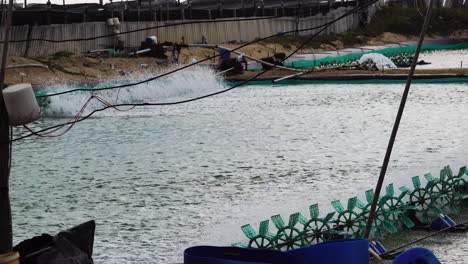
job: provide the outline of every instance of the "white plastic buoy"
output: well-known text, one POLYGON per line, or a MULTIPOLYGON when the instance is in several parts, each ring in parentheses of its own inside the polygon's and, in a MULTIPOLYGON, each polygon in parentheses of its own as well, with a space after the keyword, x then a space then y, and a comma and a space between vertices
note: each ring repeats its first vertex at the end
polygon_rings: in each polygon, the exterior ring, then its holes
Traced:
POLYGON ((116 17, 114 18, 113 19, 113 25, 117 27, 120 25, 120 22, 118 18, 116 17))
POLYGON ((22 83, 9 86, 2 91, 5 104, 8 113, 9 121, 9 125, 15 126, 24 125, 35 121, 40 118, 40 108, 34 94, 31 84, 26 83, 22 83))
POLYGON ((107 24, 110 28, 110 26, 114 26, 114 19, 113 18, 109 18, 108 20, 107 18, 107 24))

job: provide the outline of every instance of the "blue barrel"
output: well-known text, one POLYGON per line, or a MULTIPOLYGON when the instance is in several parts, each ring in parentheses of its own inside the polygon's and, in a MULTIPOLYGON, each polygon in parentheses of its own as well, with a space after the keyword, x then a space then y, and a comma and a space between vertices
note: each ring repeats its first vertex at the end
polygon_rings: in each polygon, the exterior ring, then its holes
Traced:
POLYGON ((374 242, 376 242, 376 246, 379 250, 381 253, 379 254, 382 254, 388 251, 386 249, 384 246, 381 242, 377 241, 374 242))
POLYGON ((288 254, 295 256, 302 260, 304 264, 318 264, 316 263, 325 264, 364 264, 369 263, 369 251, 368 253, 369 244, 368 240, 362 239, 344 239, 342 240, 334 240, 321 243, 294 250, 287 251, 288 254))
POLYGON ((220 58, 221 62, 222 61, 230 59, 231 53, 229 50, 223 48, 219 48, 220 58))
POLYGON ((394 261, 393 264, 417 264, 421 263, 428 264, 441 264, 440 262, 434 254, 429 250, 425 248, 421 247, 416 247, 405 251, 399 255, 397 257, 394 261))
POLYGON ((444 216, 440 216, 434 220, 431 224, 431 228, 436 230, 440 230, 451 226, 451 225, 444 216))
POLYGON ((369 243, 370 248, 379 255, 385 254, 386 250, 380 242, 376 241, 373 242, 375 243, 369 243))
POLYGON ((455 226, 457 225, 456 222, 447 215, 445 215, 444 218, 449 225, 451 226, 455 226))
POLYGON ((224 247, 202 246, 194 246, 196 247, 187 248, 184 252, 184 264, 305 264, 298 258, 281 251, 261 249, 249 249, 233 247, 224 247))

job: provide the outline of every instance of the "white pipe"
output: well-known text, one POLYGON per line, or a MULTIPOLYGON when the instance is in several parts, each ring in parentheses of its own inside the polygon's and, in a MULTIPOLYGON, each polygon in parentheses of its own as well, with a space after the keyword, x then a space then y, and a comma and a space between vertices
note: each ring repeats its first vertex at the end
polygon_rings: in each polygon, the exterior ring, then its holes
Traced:
POLYGON ((10 65, 6 66, 7 69, 12 68, 21 68, 34 67, 38 67, 48 69, 50 68, 46 65, 42 64, 35 64, 31 63, 33 64, 22 64, 10 65))
POLYGON ((276 79, 271 82, 275 83, 288 79, 295 77, 297 77, 305 74, 308 72, 302 72, 298 73, 290 75, 276 79))
POLYGON ((150 52, 152 50, 150 49, 142 49, 144 50, 135 51, 135 52, 128 54, 131 55, 136 55, 150 52))
POLYGON ((95 50, 91 50, 87 52, 89 53, 94 53, 105 52, 109 52, 113 49, 99 49, 95 50))
POLYGON ((232 67, 228 69, 221 72, 219 72, 215 74, 216 76, 221 75, 234 69, 234 67, 232 67))

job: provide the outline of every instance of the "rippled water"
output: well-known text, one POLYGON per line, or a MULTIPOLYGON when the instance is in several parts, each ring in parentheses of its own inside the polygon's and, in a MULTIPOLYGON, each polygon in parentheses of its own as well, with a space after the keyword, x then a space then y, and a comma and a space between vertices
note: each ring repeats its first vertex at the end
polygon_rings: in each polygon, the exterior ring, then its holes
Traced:
MULTIPOLYGON (((143 108, 119 114, 110 111, 80 123, 63 137, 50 139, 31 138, 15 144, 11 186, 14 221, 15 242, 46 232, 54 233, 90 219, 96 219, 97 225, 94 257, 97 263, 172 263, 181 261, 183 248, 201 244, 225 245, 244 240, 239 226, 248 223, 255 224, 277 213, 288 215, 297 211, 306 213, 308 205, 318 201, 323 212, 331 209, 329 202, 337 198, 346 199, 374 187, 403 88, 401 84, 393 85, 351 85, 251 86, 189 104, 154 108, 143 108)), ((459 84, 439 85, 413 85, 386 179, 399 185, 409 183, 412 176, 431 172, 435 175, 446 164, 456 168, 467 164, 468 86, 459 84)), ((190 97, 221 88, 212 86, 199 92, 195 89, 176 97, 190 97)), ((50 125, 65 120, 45 118, 33 128, 50 125)))
POLYGON ((431 64, 425 65, 418 65, 417 67, 421 69, 441 69, 446 68, 455 69, 464 68, 468 68, 468 49, 462 49, 460 50, 449 50, 439 51, 425 52, 421 53, 419 59, 427 62, 431 62, 431 64))

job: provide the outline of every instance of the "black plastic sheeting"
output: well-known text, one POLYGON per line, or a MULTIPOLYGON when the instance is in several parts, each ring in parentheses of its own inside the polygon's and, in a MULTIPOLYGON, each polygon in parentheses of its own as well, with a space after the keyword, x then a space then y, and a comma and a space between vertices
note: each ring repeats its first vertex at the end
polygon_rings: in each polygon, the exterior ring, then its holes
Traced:
POLYGON ((20 256, 20 263, 25 264, 92 264, 93 262, 92 257, 95 231, 95 221, 89 221, 64 231, 63 231, 52 237, 51 235, 45 234, 24 241, 15 246, 14 250, 19 252, 20 256))

